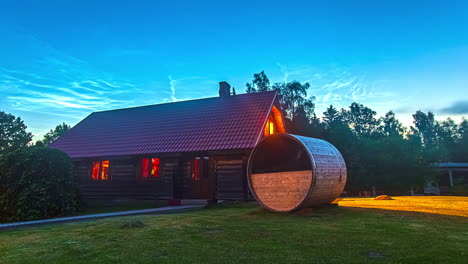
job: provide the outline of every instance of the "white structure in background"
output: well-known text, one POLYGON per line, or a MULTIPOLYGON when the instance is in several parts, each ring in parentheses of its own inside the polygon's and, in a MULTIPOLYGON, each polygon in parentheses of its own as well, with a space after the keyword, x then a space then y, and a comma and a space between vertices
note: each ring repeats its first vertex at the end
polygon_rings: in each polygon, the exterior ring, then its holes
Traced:
POLYGON ((431 195, 450 194, 450 188, 458 184, 462 184, 468 187, 468 163, 432 163, 434 167, 439 173, 434 181, 427 182, 424 190, 424 194, 431 195))

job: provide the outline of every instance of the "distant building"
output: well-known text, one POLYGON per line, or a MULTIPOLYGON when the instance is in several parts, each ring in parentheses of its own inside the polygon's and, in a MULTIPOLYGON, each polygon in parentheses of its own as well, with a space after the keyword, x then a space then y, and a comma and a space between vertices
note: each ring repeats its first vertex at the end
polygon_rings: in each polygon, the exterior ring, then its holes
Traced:
POLYGON ((456 189, 453 188, 457 186, 460 187, 468 188, 468 163, 435 163, 432 164, 438 173, 435 180, 427 183, 424 189, 424 194, 447 195, 454 195, 458 194, 456 189))

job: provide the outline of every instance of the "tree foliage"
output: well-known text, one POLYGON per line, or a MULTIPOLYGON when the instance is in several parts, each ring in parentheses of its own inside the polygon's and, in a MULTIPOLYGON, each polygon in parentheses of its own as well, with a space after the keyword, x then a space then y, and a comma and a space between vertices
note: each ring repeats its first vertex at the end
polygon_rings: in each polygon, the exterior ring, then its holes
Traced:
POLYGON ((31 146, 18 149, 0 157, 0 221, 6 222, 39 219, 72 214, 78 210, 79 201, 77 187, 75 178, 72 172, 72 164, 68 156, 64 153, 56 149, 38 146, 31 146))
POLYGON ((26 146, 30 142, 32 138, 32 134, 26 131, 27 126, 24 123, 22 119, 11 114, 0 111, 0 156, 17 149, 26 146))
POLYGON ((343 117, 346 122, 350 125, 359 136, 370 136, 375 135, 378 131, 380 120, 375 118, 376 112, 369 108, 359 103, 354 102, 350 105, 349 110, 343 110, 343 117))
POLYGON ((270 82, 264 71, 259 72, 261 73, 256 73, 253 75, 253 79, 251 83, 247 83, 246 86, 246 92, 248 93, 259 92, 263 92, 271 90, 270 82))
POLYGON ((42 142, 45 145, 47 145, 51 143, 57 139, 61 136, 66 132, 71 129, 71 126, 70 126, 65 123, 63 123, 58 125, 53 129, 52 129, 44 135, 42 142))

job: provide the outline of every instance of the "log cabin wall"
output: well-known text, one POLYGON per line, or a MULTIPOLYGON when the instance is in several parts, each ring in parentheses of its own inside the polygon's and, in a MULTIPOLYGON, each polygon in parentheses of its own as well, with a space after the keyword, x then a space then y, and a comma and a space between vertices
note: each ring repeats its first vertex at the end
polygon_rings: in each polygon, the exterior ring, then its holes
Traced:
MULTIPOLYGON (((87 199, 170 199, 174 198, 179 199, 194 199, 193 186, 193 181, 192 177, 193 169, 193 158, 198 155, 187 155, 187 156, 175 158, 161 158, 160 177, 156 178, 148 178, 144 179, 140 178, 140 163, 141 159, 137 157, 122 159, 110 159, 110 180, 91 180, 91 168, 92 160, 87 160, 75 161, 75 173, 78 179, 79 186, 82 196, 87 199)), ((252 199, 247 183, 246 172, 246 168, 248 156, 245 154, 238 154, 232 155, 226 154, 209 156, 209 167, 207 171, 211 180, 209 182, 213 194, 211 199, 224 200, 247 200, 252 199)))
POLYGON ((214 157, 215 161, 214 164, 215 168, 214 169, 216 181, 216 198, 219 200, 248 200, 248 189, 246 180, 246 164, 247 156, 243 155, 239 155, 231 156, 226 155, 224 156, 218 156, 214 157))
POLYGON ((179 191, 180 189, 181 196, 180 198, 184 199, 188 199, 192 198, 191 195, 191 188, 192 168, 192 163, 191 159, 190 159, 184 158, 186 159, 182 159, 180 164, 181 164, 182 175, 177 175, 177 177, 183 179, 179 182, 182 184, 178 186, 179 191))
POLYGON ((153 178, 143 179, 139 177, 139 159, 124 159, 114 160, 110 159, 110 180, 91 180, 91 165, 92 161, 81 161, 75 162, 75 172, 77 177, 80 190, 82 196, 87 199, 118 199, 122 198, 139 199, 170 199, 173 195, 173 180, 174 176, 177 172, 178 163, 177 159, 162 159, 161 172, 161 176, 157 178, 153 178))

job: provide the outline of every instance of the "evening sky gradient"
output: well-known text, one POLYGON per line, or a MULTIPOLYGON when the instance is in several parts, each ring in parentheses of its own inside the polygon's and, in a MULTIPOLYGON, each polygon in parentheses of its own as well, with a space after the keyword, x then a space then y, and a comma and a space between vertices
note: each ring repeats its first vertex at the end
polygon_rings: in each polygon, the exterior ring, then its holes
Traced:
POLYGON ((354 101, 367 105, 382 115, 389 110, 395 111, 399 119, 407 125, 411 125, 411 116, 416 110, 433 111, 438 118, 452 117, 457 120, 468 114, 468 1, 180 1, 2 1, 0 3, 0 110, 22 117, 37 140, 44 133, 62 122, 73 125, 94 111, 206 97, 218 96, 218 81, 227 81, 240 93, 244 93, 246 81, 251 81, 253 73, 264 70, 273 83, 296 80, 310 83, 309 96, 315 96, 319 116, 330 103, 339 108, 348 106, 354 101))

